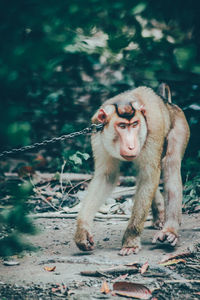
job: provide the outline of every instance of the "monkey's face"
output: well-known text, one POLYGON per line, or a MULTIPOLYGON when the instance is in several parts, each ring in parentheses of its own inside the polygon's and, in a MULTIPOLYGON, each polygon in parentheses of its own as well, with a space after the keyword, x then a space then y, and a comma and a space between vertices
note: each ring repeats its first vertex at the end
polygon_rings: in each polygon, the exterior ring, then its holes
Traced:
POLYGON ((114 124, 115 131, 118 138, 114 140, 114 143, 119 143, 120 147, 119 146, 120 155, 124 160, 130 161, 136 158, 140 152, 140 142, 139 135, 140 123, 140 119, 136 117, 134 117, 130 120, 119 118, 114 124))
POLYGON ((130 111, 130 114, 122 117, 121 118, 118 112, 113 105, 99 110, 98 116, 98 120, 104 124, 104 128, 101 134, 102 138, 102 142, 105 148, 112 156, 121 160, 131 161, 138 157, 143 146, 145 142, 147 134, 147 129, 146 122, 144 116, 142 112, 138 110, 130 111))

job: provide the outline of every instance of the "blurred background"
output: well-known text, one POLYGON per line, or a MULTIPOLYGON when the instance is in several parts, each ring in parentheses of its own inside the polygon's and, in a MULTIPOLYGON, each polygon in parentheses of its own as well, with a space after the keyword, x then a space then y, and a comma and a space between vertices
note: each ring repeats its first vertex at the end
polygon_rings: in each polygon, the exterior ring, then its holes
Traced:
MULTIPOLYGON (((101 103, 110 97, 129 89, 142 85, 149 86, 156 90, 160 82, 165 82, 170 86, 172 93, 172 101, 180 106, 184 110, 191 129, 191 138, 185 157, 182 170, 184 181, 195 182, 200 169, 199 132, 200 108, 200 2, 196 0, 185 1, 179 0, 140 0, 91 0, 51 1, 28 0, 8 1, 0 0, 0 35, 1 39, 0 60, 0 151, 27 145, 57 136, 79 130, 89 125, 91 116, 101 103)), ((0 161, 1 173, 1 183, 5 191, 5 173, 17 172, 22 178, 25 172, 31 174, 37 169, 50 172, 56 172, 61 169, 65 160, 65 172, 92 172, 93 167, 89 137, 82 136, 74 139, 17 155, 0 161)))

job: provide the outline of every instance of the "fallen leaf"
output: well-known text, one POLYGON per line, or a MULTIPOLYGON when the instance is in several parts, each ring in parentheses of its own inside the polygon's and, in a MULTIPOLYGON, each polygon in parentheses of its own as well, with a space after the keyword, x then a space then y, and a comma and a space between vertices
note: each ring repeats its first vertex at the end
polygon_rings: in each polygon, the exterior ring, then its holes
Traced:
POLYGON ((58 291, 61 291, 61 287, 58 283, 57 286, 57 287, 52 288, 52 292, 54 293, 58 291))
POLYGON ((145 262, 140 269, 140 273, 143 274, 146 272, 149 267, 149 263, 147 262, 145 262))
POLYGON ((176 264, 181 263, 186 263, 186 260, 182 259, 171 259, 173 260, 169 260, 165 262, 161 263, 158 264, 162 266, 167 266, 176 264))
POLYGON ((151 291, 145 286, 141 284, 129 282, 115 282, 113 285, 113 292, 118 295, 122 296, 135 298, 140 299, 150 299, 152 296, 151 291))
POLYGON ((36 168, 40 167, 44 167, 46 165, 47 161, 43 156, 39 154, 38 156, 37 154, 37 156, 34 160, 33 162, 35 167, 38 167, 36 168))
POLYGON ((34 168, 31 166, 23 166, 17 170, 18 174, 20 177, 24 177, 29 176, 34 174, 35 172, 34 168))
POLYGON ((69 290, 68 289, 66 285, 62 284, 55 284, 58 286, 51 289, 52 291, 52 293, 56 293, 58 292, 64 295, 69 295, 73 294, 73 291, 69 290))
POLYGON ((44 269, 46 271, 51 272, 55 271, 56 267, 57 266, 49 267, 45 266, 44 269))
POLYGON ((107 282, 105 280, 103 283, 100 291, 102 292, 100 293, 106 294, 110 293, 110 290, 107 282))
POLYGON ((54 199, 50 196, 45 199, 49 202, 51 202, 52 199, 54 199))
POLYGON ((164 258, 159 262, 162 263, 167 262, 167 261, 180 258, 192 256, 193 255, 192 251, 184 251, 186 252, 178 253, 171 255, 172 254, 168 255, 164 256, 164 258))

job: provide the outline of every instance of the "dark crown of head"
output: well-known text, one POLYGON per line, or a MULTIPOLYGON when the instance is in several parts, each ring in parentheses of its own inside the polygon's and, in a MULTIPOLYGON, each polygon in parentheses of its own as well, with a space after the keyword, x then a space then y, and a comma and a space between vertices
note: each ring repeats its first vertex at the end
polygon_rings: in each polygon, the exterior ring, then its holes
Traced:
POLYGON ((131 103, 127 103, 123 104, 117 103, 119 104, 114 104, 116 110, 116 114, 117 113, 119 117, 128 119, 129 120, 134 117, 135 113, 135 110, 131 103))

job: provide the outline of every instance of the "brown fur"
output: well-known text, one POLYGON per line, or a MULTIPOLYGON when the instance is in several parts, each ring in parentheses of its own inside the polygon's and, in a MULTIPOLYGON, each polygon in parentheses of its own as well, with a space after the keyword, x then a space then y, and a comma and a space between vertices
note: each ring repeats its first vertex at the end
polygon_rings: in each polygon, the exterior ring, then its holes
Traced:
MULTIPOLYGON (((140 236, 143 229, 145 220, 152 204, 154 222, 155 226, 159 228, 163 225, 163 229, 157 233, 153 240, 154 244, 157 240, 163 241, 166 240, 173 246, 177 243, 178 230, 181 220, 182 186, 180 170, 182 158, 189 139, 189 128, 183 112, 179 107, 168 102, 163 101, 161 97, 154 93, 152 89, 145 87, 140 87, 133 90, 121 94, 106 101, 93 117, 92 121, 96 123, 100 122, 104 122, 104 130, 92 136, 92 144, 95 162, 95 172, 94 177, 89 187, 88 193, 82 207, 78 217, 75 241, 78 247, 82 250, 93 250, 92 237, 90 233, 93 218, 99 208, 110 194, 118 178, 119 165, 119 161, 124 159, 120 156, 120 149, 122 141, 118 137, 115 127, 116 122, 120 119, 114 107, 117 106, 120 112, 131 113, 134 109, 134 116, 140 119, 140 126, 137 136, 138 144, 140 148, 139 155, 132 161, 138 168, 137 188, 131 217, 123 237, 121 255, 128 255, 132 253, 137 253, 141 247, 140 242, 140 236), (161 168, 164 176, 164 199, 158 188, 161 172, 161 168), (165 202, 165 214, 164 211, 164 200, 165 202)), ((171 97, 170 90, 167 97, 171 97)))

